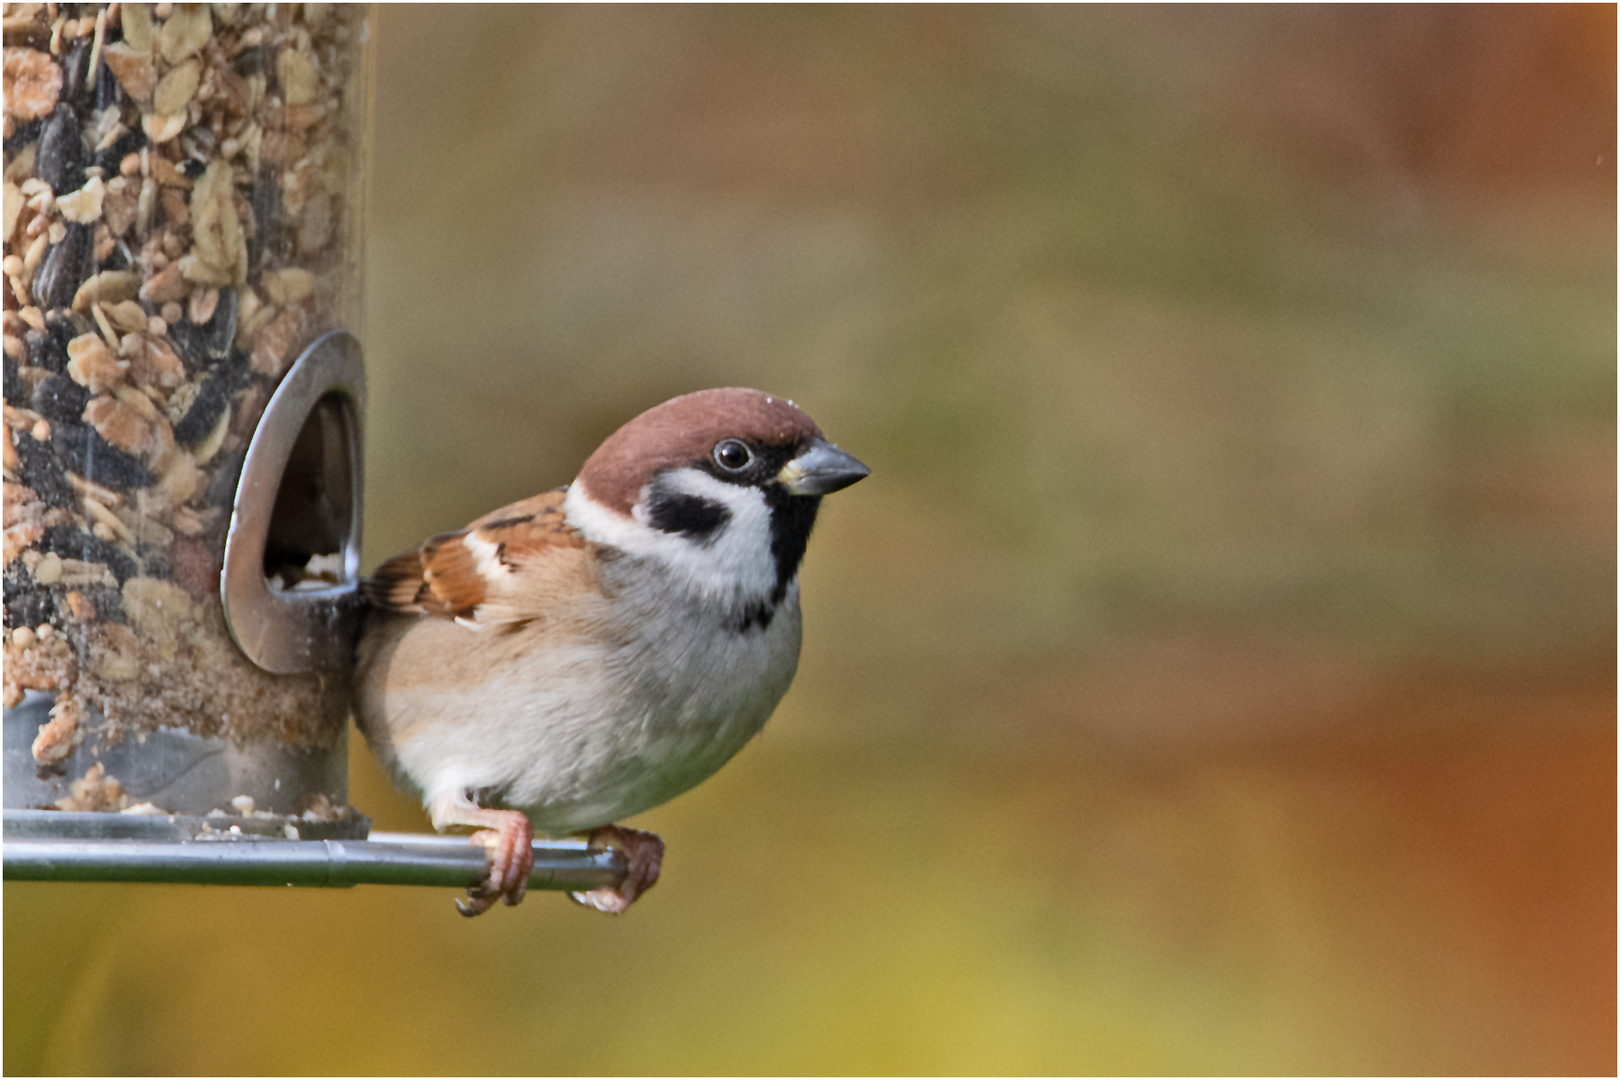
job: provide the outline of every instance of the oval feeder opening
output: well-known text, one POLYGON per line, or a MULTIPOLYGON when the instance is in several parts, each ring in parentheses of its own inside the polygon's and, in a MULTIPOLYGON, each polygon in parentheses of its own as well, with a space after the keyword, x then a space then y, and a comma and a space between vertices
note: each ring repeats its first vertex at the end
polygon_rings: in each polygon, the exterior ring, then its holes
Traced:
POLYGON ((268 405, 246 454, 226 543, 221 592, 227 626, 243 654, 266 671, 279 674, 345 670, 351 662, 357 615, 362 493, 361 436, 364 384, 359 345, 352 335, 337 330, 315 341, 293 366, 268 405))
POLYGON ((269 520, 262 571, 271 590, 317 592, 354 583, 346 555, 354 548, 359 525, 359 508, 354 496, 353 418, 349 399, 332 392, 316 402, 295 441, 269 520))

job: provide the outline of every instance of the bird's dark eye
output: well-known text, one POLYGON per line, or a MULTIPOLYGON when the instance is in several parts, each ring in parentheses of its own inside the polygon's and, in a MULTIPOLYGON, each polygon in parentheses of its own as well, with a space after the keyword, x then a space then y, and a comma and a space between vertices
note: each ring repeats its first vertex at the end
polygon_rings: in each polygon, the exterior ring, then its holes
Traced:
POLYGON ((736 472, 745 468, 753 461, 753 454, 746 444, 736 439, 725 439, 716 445, 713 452, 714 461, 727 471, 736 472))

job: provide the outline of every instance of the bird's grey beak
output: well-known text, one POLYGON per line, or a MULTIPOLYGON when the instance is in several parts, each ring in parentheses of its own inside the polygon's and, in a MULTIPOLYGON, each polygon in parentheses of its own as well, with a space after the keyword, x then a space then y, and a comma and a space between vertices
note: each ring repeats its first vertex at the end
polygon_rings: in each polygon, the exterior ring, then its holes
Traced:
POLYGON ((776 478, 793 495, 821 496, 843 489, 869 475, 870 469, 852 455, 820 439, 815 439, 806 451, 786 464, 776 478))

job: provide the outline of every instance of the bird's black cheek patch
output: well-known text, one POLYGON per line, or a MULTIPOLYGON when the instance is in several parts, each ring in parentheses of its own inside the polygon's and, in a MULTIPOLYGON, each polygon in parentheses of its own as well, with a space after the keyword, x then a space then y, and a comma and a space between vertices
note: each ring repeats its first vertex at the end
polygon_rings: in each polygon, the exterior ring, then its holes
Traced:
POLYGON ((650 524, 662 531, 679 534, 695 540, 707 540, 713 538, 727 523, 731 516, 730 509, 717 502, 690 494, 654 492, 649 500, 648 517, 650 524))

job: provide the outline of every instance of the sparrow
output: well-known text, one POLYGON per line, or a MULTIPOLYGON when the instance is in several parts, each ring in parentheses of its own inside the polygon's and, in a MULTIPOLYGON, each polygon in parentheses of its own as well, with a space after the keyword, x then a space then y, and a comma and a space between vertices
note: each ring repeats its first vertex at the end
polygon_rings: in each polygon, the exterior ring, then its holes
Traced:
POLYGON ((463 826, 489 853, 488 875, 457 906, 466 915, 522 900, 531 873, 533 836, 587 834, 592 848, 622 850, 629 871, 619 886, 571 894, 575 900, 602 911, 620 913, 656 882, 664 851, 659 837, 613 823, 662 804, 711 776, 761 730, 795 675, 801 639, 799 571, 822 498, 869 475, 866 465, 826 440, 816 423, 790 401, 751 389, 727 388, 693 392, 656 406, 619 428, 589 457, 571 484, 506 506, 384 562, 361 586, 368 608, 357 653, 355 714, 358 726, 395 786, 421 800, 438 832, 463 826))

